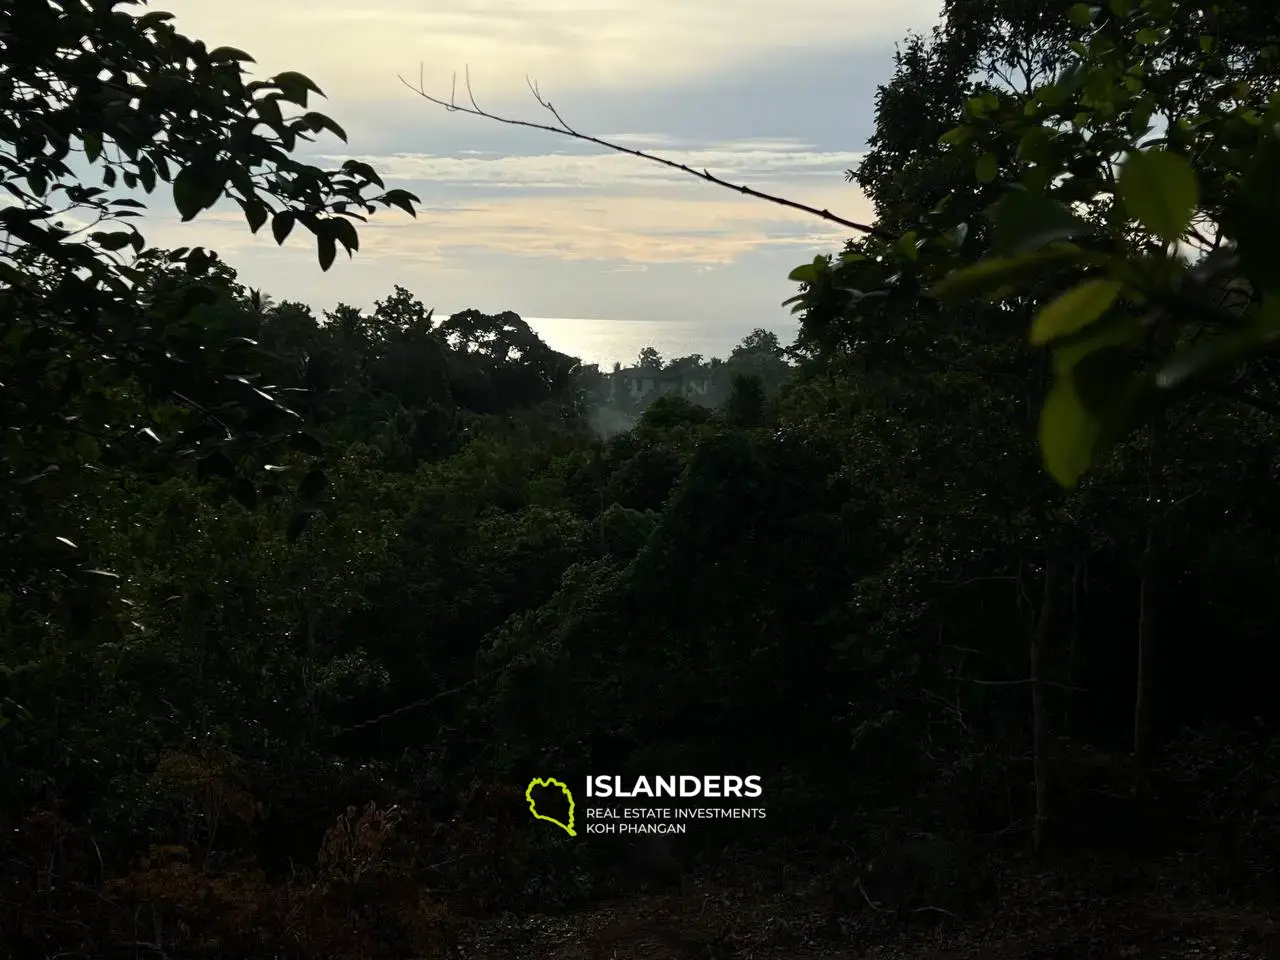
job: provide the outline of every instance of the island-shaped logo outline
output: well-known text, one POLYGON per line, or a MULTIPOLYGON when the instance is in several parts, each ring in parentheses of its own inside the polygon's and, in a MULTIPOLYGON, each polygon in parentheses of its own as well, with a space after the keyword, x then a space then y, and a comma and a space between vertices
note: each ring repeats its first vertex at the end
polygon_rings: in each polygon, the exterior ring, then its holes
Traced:
POLYGON ((575 803, 572 793, 566 784, 554 778, 535 778, 529 782, 525 795, 531 812, 535 819, 547 821, 561 827, 572 837, 576 837, 576 833, 573 827, 574 823, 575 803), (568 824, 562 823, 554 818, 540 814, 536 808, 536 802, 532 795, 535 787, 558 787, 568 800, 569 808, 568 824))

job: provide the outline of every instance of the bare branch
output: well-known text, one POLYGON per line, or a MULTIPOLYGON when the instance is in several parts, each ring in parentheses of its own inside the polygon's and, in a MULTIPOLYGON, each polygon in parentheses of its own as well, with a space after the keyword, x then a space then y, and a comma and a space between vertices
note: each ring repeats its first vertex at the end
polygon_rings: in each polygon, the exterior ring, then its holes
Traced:
POLYGON ((465 74, 465 84, 470 106, 458 105, 456 98, 456 74, 454 81, 454 92, 448 102, 426 92, 421 77, 420 68, 420 80, 416 87, 398 75, 400 82, 420 97, 451 112, 462 112, 508 125, 528 128, 570 137, 678 170, 721 187, 772 203, 793 209, 886 241, 896 240, 894 236, 873 226, 842 218, 828 211, 726 181, 705 170, 699 171, 666 158, 613 143, 597 137, 582 133, 569 126, 555 107, 542 95, 533 81, 526 78, 536 102, 553 116, 558 126, 498 116, 481 109, 478 105, 473 94, 468 68, 465 74))
POLYGON ((982 686, 1015 686, 1032 684, 1038 682, 1042 685, 1074 692, 1089 692, 1089 689, 1046 680, 1036 680, 1032 678, 1025 678, 1009 680, 988 680, 957 676, 949 676, 947 680, 969 683, 982 686))

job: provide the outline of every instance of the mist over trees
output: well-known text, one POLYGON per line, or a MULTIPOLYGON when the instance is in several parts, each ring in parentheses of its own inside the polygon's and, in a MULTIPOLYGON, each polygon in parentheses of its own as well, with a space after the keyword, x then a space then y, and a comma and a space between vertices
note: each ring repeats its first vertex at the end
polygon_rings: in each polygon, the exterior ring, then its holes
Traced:
POLYGON ((879 93, 869 155, 851 177, 876 204, 876 225, 793 272, 801 331, 792 345, 757 329, 725 358, 663 357, 661 343, 604 372, 548 347, 516 312, 433 315, 428 292, 396 287, 370 311, 339 303, 322 312, 248 288, 214 251, 152 249, 131 221, 158 188, 191 220, 226 197, 279 243, 299 227, 314 236, 320 268, 359 248, 359 223, 382 207, 413 213, 417 200, 356 160, 325 171, 297 159, 298 144, 342 128, 310 108, 319 88, 297 72, 250 80, 248 53, 182 37, 161 13, 127 2, 35 0, 0 10, 0 225, 0 944, 16 957, 720 957, 1265 955, 1280 881, 1280 742, 1271 644, 1279 611, 1275 235, 1280 216, 1280 21, 1258 5, 1112 0, 1103 6, 950 0, 937 31, 905 40, 879 93), (767 819, 707 821, 659 846, 569 837, 531 819, 524 789, 533 777, 738 772, 761 776, 767 819))

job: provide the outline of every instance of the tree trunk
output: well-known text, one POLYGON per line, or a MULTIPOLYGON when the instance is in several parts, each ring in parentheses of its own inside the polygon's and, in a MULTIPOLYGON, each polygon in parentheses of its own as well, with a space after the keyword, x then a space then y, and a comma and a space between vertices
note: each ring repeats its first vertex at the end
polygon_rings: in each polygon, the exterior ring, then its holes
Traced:
POLYGON ((1155 603, 1158 587, 1158 543, 1157 528, 1159 513, 1155 499, 1158 494, 1156 472, 1162 425, 1157 417, 1150 423, 1147 488, 1148 494, 1148 516, 1145 540, 1140 565, 1139 603, 1137 635, 1137 661, 1134 718, 1133 762, 1134 772, 1134 794, 1140 796, 1145 792, 1154 743, 1154 729, 1152 719, 1156 642, 1155 603))
POLYGON ((1070 636, 1067 654, 1067 690, 1065 694, 1065 707, 1063 713, 1064 733, 1068 736, 1078 736, 1080 723, 1078 699, 1076 695, 1080 675, 1082 612, 1082 599, 1087 571, 1085 561, 1081 555, 1077 555, 1073 562, 1070 583, 1070 636))
POLYGON ((1033 851, 1037 856, 1043 852, 1049 817, 1049 738, 1044 676, 1051 641, 1055 606, 1057 570, 1057 556, 1050 554, 1046 559, 1043 581, 1043 594, 1030 649, 1030 678, 1032 690, 1032 715, 1035 810, 1032 838, 1033 851))

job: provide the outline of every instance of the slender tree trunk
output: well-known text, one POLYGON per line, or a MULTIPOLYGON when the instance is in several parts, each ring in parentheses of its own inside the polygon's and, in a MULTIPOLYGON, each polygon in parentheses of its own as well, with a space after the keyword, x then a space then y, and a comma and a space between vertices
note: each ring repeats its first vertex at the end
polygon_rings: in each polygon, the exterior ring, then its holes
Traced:
POLYGON ((1050 796, 1049 781, 1049 754, 1050 750, 1044 675, 1051 645, 1055 605, 1057 570, 1057 557, 1051 553, 1046 559, 1042 598, 1030 649, 1030 676, 1032 691, 1032 718, 1035 809, 1032 839, 1033 852, 1037 855, 1043 853, 1049 817, 1050 796))
POLYGON ((1157 642, 1155 604, 1159 584, 1158 527, 1159 512, 1155 500, 1158 493, 1156 471, 1163 426, 1158 415, 1150 423, 1147 481, 1148 515, 1145 539, 1140 565, 1139 601, 1137 636, 1137 661, 1134 718, 1133 762, 1135 795, 1142 795, 1146 789, 1154 742, 1154 727, 1152 722, 1154 675, 1157 642))
POLYGON ((1072 564, 1070 584, 1070 631, 1066 670, 1068 689, 1065 693, 1065 707, 1063 713, 1064 733, 1068 736, 1074 736, 1078 734, 1079 720, 1078 700, 1075 694, 1079 679, 1081 651, 1080 652, 1083 583, 1086 568, 1084 558, 1078 553, 1072 564))

